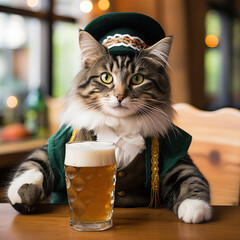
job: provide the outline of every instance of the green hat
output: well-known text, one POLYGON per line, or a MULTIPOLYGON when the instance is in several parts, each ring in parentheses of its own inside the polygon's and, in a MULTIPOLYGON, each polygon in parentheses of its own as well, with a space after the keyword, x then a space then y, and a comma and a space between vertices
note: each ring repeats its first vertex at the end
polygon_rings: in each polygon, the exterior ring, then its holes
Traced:
POLYGON ((84 30, 89 33, 100 43, 108 48, 111 54, 129 54, 134 53, 141 50, 141 49, 154 44, 166 36, 160 24, 150 17, 139 13, 130 13, 132 12, 124 13, 116 12, 103 15, 97 18, 92 21, 86 26, 84 30))

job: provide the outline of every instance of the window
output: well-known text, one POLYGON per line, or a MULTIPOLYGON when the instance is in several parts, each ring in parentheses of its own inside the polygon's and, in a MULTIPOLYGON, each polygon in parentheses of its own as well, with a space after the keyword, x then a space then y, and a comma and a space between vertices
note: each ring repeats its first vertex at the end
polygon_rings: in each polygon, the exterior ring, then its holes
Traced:
POLYGON ((0 103, 0 128, 10 124, 19 123, 25 125, 30 133, 35 136, 43 136, 47 132, 42 130, 46 122, 46 107, 43 107, 43 101, 47 95, 58 97, 65 95, 70 86, 72 81, 78 70, 79 65, 78 42, 78 29, 77 18, 81 16, 80 9, 75 7, 81 0, 74 0, 70 1, 62 0, 1 0, 0 3, 0 103), (45 121, 39 120, 43 118, 44 114, 45 121))
POLYGON ((28 90, 40 87, 42 75, 41 66, 41 37, 42 25, 39 19, 24 17, 19 15, 13 14, 0 13, 0 70, 0 114, 2 117, 2 124, 7 124, 13 122, 22 122, 23 103, 28 93, 28 90), (3 117, 4 112, 4 119, 3 117))
POLYGON ((208 109, 215 109, 223 107, 231 107, 240 108, 240 43, 240 20, 238 12, 240 11, 240 1, 233 1, 211 0, 210 3, 210 9, 206 16, 206 38, 205 40, 207 47, 205 54, 205 93, 208 99, 208 109))
POLYGON ((70 87, 72 83, 74 77, 79 70, 80 63, 79 62, 78 36, 78 31, 76 31, 76 25, 72 23, 66 22, 62 22, 58 21, 54 23, 53 30, 53 60, 54 58, 53 65, 53 87, 52 93, 53 97, 60 97, 65 95, 70 87))
POLYGON ((1 129, 10 124, 20 123, 22 127, 25 126, 32 136, 46 136, 46 106, 45 102, 46 96, 56 97, 60 97, 65 95, 69 89, 75 76, 79 70, 80 65, 78 41, 78 36, 79 28, 84 27, 90 19, 88 13, 94 9, 94 17, 108 12, 110 5, 109 0, 0 0, 0 142, 1 140, 1 129))
POLYGON ((221 42, 221 26, 220 15, 217 11, 213 10, 209 10, 206 16, 206 35, 205 42, 207 46, 207 48, 205 54, 205 93, 211 103, 212 102, 217 101, 218 94, 220 90, 220 71, 221 67, 222 55, 219 46, 219 42, 221 42))

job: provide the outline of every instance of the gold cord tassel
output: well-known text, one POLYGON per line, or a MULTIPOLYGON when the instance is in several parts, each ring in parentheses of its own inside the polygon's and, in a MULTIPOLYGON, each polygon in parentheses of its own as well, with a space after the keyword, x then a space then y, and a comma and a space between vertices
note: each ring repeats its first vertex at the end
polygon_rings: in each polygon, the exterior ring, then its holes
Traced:
POLYGON ((76 127, 73 131, 72 135, 70 139, 69 143, 72 143, 76 138, 78 130, 76 127))
POLYGON ((158 168, 159 160, 158 162, 159 156, 159 142, 157 137, 153 137, 152 139, 151 148, 151 173, 152 171, 151 178, 151 198, 150 203, 148 207, 151 208, 156 208, 160 207, 159 190, 159 166, 158 168))

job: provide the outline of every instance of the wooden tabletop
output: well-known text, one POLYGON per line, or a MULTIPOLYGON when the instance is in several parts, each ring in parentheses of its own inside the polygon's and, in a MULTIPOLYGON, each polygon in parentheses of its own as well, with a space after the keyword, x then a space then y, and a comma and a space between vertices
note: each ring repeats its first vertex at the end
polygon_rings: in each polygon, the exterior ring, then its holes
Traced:
POLYGON ((68 209, 68 205, 41 205, 37 213, 33 215, 20 215, 8 204, 0 204, 0 240, 35 240, 76 239, 93 240, 97 239, 112 240, 135 239, 140 240, 152 240, 156 239, 161 240, 177 239, 190 240, 209 240, 229 240, 240 239, 240 207, 214 207, 214 217, 212 221, 208 223, 198 224, 186 224, 178 220, 174 214, 165 209, 131 208, 115 208, 113 220, 114 224, 111 229, 100 232, 79 232, 70 228, 69 226, 68 209))

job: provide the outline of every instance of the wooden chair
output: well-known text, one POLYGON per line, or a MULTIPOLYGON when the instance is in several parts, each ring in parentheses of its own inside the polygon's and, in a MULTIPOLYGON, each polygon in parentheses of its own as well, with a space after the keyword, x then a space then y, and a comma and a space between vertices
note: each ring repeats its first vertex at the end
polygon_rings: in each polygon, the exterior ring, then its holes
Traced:
POLYGON ((177 113, 175 119, 175 124, 189 133, 193 138, 189 151, 189 153, 200 170, 209 181, 211 189, 211 205, 239 205, 240 191, 240 111, 232 108, 225 108, 214 111, 201 111, 187 104, 175 104, 174 107, 177 113))

